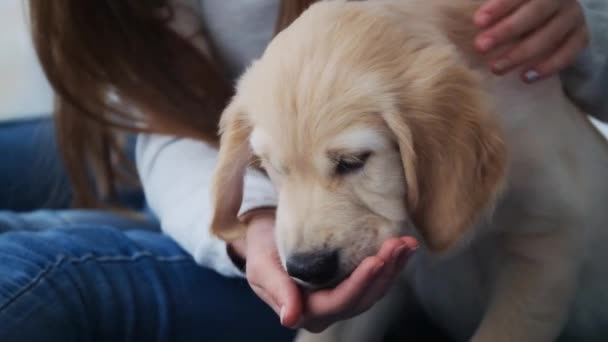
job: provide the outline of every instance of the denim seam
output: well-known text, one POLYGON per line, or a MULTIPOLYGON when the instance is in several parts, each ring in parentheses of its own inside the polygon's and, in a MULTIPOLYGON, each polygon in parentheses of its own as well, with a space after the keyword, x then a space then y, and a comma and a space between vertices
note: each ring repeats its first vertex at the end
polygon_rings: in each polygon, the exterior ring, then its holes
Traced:
POLYGON ((45 276, 57 269, 64 263, 79 264, 85 263, 89 261, 93 261, 103 263, 107 263, 131 261, 137 261, 145 258, 149 258, 161 262, 176 262, 191 261, 190 257, 181 255, 173 256, 158 256, 148 252, 139 252, 129 256, 96 256, 93 254, 86 254, 80 257, 72 257, 64 255, 58 255, 56 261, 42 270, 27 284, 22 287, 9 299, 5 303, 0 305, 0 313, 10 305, 42 281, 45 276))

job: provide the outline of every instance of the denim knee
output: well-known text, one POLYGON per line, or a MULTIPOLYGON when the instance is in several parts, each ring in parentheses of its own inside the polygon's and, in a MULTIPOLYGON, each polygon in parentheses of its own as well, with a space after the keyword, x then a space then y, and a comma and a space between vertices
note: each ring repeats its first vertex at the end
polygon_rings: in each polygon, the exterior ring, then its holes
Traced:
POLYGON ((189 256, 171 242, 161 246, 157 243, 145 244, 146 232, 131 232, 133 240, 123 232, 112 228, 100 226, 74 226, 67 229, 48 230, 37 232, 12 232, 0 234, 0 341, 42 340, 49 341, 79 341, 94 340, 101 336, 118 336, 122 337, 129 336, 127 331, 137 314, 127 312, 136 305, 128 301, 137 300, 137 277, 148 269, 154 269, 157 262, 193 263, 189 256), (124 264, 135 265, 126 270, 124 264))
POLYGON ((0 235, 0 341, 163 341, 242 341, 253 337, 262 341, 289 341, 293 339, 293 331, 281 327, 275 313, 254 294, 243 279, 226 278, 209 269, 200 266, 170 238, 158 233, 143 231, 123 231, 102 226, 76 226, 68 228, 25 232, 11 231, 0 235))
POLYGON ((70 210, 41 210, 25 213, 20 213, 9 211, 0 210, 0 233, 11 231, 37 231, 78 226, 107 226, 122 230, 136 229, 137 230, 160 231, 159 223, 150 214, 142 213, 145 218, 139 219, 133 219, 106 211, 100 210, 95 210, 74 209, 70 210))

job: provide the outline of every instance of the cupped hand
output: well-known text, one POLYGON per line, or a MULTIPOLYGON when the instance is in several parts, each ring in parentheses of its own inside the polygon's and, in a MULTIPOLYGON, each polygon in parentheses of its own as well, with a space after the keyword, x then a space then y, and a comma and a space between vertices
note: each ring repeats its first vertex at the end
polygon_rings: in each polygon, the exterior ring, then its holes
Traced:
POLYGON ((247 262, 246 273, 247 279, 254 292, 278 314, 282 325, 293 328, 301 328, 314 332, 320 332, 335 322, 353 317, 369 309, 384 296, 403 268, 412 252, 417 248, 418 244, 414 238, 409 237, 393 238, 385 241, 376 255, 365 258, 349 276, 334 288, 310 292, 302 291, 286 272, 280 262, 274 239, 274 219, 270 214, 250 220, 244 251, 247 262))

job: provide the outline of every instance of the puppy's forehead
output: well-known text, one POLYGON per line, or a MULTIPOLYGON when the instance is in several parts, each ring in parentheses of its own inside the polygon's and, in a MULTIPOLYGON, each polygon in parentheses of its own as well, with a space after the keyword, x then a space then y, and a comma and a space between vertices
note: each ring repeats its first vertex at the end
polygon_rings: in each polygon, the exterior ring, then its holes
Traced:
POLYGON ((260 147, 271 135, 273 143, 289 146, 316 146, 327 142, 335 136, 349 130, 353 127, 376 127, 383 123, 379 114, 394 110, 397 102, 393 92, 386 91, 380 76, 370 70, 363 71, 350 68, 336 66, 332 73, 320 79, 313 79, 302 73, 291 74, 294 78, 287 82, 280 81, 286 76, 279 70, 270 69, 263 77, 257 77, 262 73, 252 73, 239 93, 252 126, 257 132, 253 138, 255 145, 260 147))
POLYGON ((386 148, 390 146, 390 141, 385 130, 375 126, 368 126, 363 125, 351 127, 339 133, 328 141, 326 148, 329 151, 336 151, 353 152, 378 150, 386 148))
MULTIPOLYGON (((261 128, 254 128, 249 143, 254 153, 277 169, 286 170, 296 168, 303 170, 317 169, 324 170, 333 158, 345 155, 356 154, 364 152, 378 152, 391 148, 392 144, 391 136, 384 127, 369 125, 353 125, 332 136, 328 136, 325 141, 320 140, 315 143, 308 143, 302 146, 295 146, 288 143, 282 143, 286 138, 279 132, 274 132, 274 136, 261 128)), ((292 140, 292 144, 297 143, 292 140)))

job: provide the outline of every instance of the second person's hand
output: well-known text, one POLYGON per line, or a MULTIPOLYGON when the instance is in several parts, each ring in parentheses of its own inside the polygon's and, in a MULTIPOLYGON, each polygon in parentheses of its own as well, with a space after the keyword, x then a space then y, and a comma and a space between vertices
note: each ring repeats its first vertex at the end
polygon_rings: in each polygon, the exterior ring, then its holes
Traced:
POLYGON ((571 65, 579 54, 588 44, 589 36, 582 8, 577 0, 488 0, 476 12, 473 19, 474 23, 482 30, 475 39, 475 46, 481 53, 489 53, 503 48, 505 51, 492 58, 490 64, 492 71, 498 74, 503 74, 523 66, 522 79, 527 82, 532 82, 552 75, 571 65))

